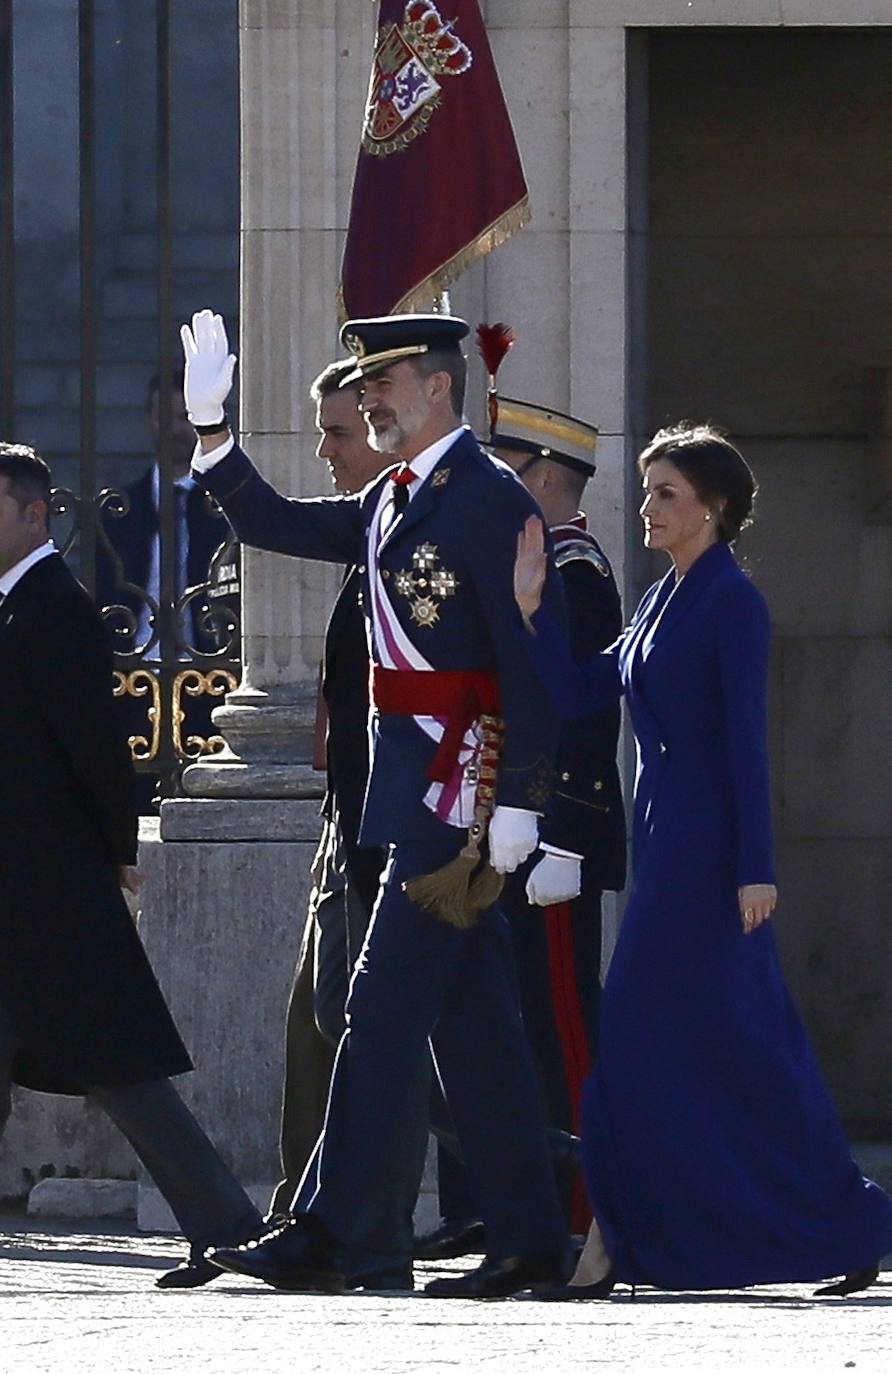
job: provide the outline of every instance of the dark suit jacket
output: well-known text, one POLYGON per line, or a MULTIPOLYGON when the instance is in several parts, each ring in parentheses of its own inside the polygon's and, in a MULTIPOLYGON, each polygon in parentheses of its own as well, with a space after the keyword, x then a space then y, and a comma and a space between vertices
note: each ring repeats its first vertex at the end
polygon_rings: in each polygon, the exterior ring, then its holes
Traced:
POLYGON ((345 848, 348 880, 367 912, 371 911, 377 891, 382 861, 382 850, 359 848, 359 834, 370 766, 369 711, 369 657, 364 615, 360 600, 361 577, 356 567, 348 569, 326 630, 322 687, 328 715, 327 754, 327 792, 323 809, 328 818, 337 815, 345 848))
MULTIPOLYGON (((618 703, 579 719, 565 721, 561 728, 555 789, 548 815, 540 830, 543 841, 582 855, 585 888, 621 891, 626 877, 626 840, 625 817, 617 760, 621 716, 618 703)), ((620 598, 610 565, 591 535, 581 535, 578 544, 558 544, 557 558, 567 604, 568 630, 573 653, 579 661, 586 661, 613 643, 622 630, 620 598)))
MULTIPOLYGON (((511 471, 487 457, 468 430, 457 439, 382 540, 377 562, 393 590, 391 599, 401 631, 435 669, 489 671, 498 677, 504 733, 496 794, 496 803, 542 811, 550 795, 558 732, 558 717, 528 660, 517 626, 519 619, 512 589, 517 533, 538 508, 511 471), (438 572, 454 577, 454 592, 443 598, 436 620, 419 620, 412 597, 400 593, 403 572, 430 546, 434 549, 438 572)), ((224 508, 240 539, 258 547, 322 561, 360 564, 363 597, 368 601, 367 537, 387 476, 378 479, 357 496, 293 500, 278 494, 263 478, 238 446, 201 478, 224 508)), ((437 747, 408 715, 380 714, 361 837, 369 845, 383 845, 429 831, 430 813, 422 800, 429 785, 426 773, 437 747)), ((563 599, 556 571, 548 571, 544 599, 558 619, 563 620, 563 599)))
POLYGON ((23 1049, 13 1070, 17 1081, 47 1090, 80 1092, 85 1086, 135 1083, 187 1071, 192 1065, 167 1010, 116 880, 118 865, 136 862, 137 821, 132 799, 133 773, 126 744, 119 731, 112 693, 112 664, 105 630, 93 603, 55 553, 29 569, 0 607, 0 1005, 23 1049))

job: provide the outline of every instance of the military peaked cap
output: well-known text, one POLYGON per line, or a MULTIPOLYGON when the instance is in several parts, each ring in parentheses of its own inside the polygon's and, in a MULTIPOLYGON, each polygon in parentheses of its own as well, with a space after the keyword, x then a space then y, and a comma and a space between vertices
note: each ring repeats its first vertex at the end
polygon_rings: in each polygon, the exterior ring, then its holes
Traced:
POLYGON ((495 395, 495 416, 490 435, 491 446, 536 454, 583 473, 589 478, 596 470, 595 456, 598 434, 596 427, 551 409, 526 402, 495 395))
POLYGON ((341 381, 340 386, 352 384, 360 378, 393 363, 434 350, 460 352, 460 343, 469 333, 469 323, 459 318, 441 314, 420 314, 416 313, 350 320, 345 323, 340 332, 341 343, 355 356, 355 368, 341 381))

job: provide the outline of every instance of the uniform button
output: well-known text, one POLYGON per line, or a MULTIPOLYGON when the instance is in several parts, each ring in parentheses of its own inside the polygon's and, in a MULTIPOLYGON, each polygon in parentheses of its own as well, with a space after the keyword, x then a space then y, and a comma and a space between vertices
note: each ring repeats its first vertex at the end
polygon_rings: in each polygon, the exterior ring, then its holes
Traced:
MULTIPOLYGON (((365 565, 358 565, 358 572, 363 575, 366 571, 365 565)), ((384 575, 387 576, 386 572, 384 575)))
POLYGON ((604 785, 602 781, 598 780, 594 782, 594 790, 598 791, 603 790, 604 785))
MULTIPOLYGON (((385 580, 389 578, 390 574, 389 570, 385 569, 382 572, 382 576, 385 580)), ((362 569, 359 571, 363 571, 362 569)))
POLYGON ((667 747, 665 743, 661 742, 659 746, 659 752, 664 756, 667 752, 667 747))
POLYGON ((562 781, 566 782, 570 782, 570 772, 562 772, 561 777, 562 781))

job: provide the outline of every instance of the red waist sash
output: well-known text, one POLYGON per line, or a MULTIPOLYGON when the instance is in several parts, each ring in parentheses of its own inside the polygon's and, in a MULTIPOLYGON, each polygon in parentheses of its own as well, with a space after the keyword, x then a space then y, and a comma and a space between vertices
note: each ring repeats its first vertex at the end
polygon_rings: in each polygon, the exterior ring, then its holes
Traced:
POLYGON ((455 769, 464 736, 470 726, 482 715, 497 715, 500 710, 499 681, 494 673, 457 670, 421 671, 388 669, 374 663, 371 678, 371 694, 374 704, 381 713, 445 717, 446 724, 443 736, 426 773, 431 780, 446 783, 455 769))

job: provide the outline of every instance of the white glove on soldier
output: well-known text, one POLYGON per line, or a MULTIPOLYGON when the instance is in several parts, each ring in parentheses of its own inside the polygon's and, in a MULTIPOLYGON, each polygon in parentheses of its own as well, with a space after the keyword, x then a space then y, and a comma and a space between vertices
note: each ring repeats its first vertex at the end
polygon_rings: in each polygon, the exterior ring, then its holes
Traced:
POLYGON ((530 904, 545 907, 569 901, 578 896, 581 890, 581 879, 582 861, 576 856, 545 853, 529 874, 525 891, 530 904))
POLYGON ((191 327, 183 324, 180 331, 185 357, 184 397, 190 421, 196 425, 214 424, 224 419, 223 406, 232 386, 236 356, 230 353, 223 317, 207 309, 193 314, 191 327))
POLYGON ((495 871, 502 874, 513 872, 536 847, 538 840, 538 815, 534 812, 512 807, 499 805, 495 809, 489 826, 488 837, 491 864, 495 871))

